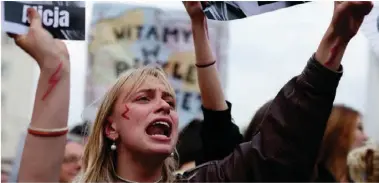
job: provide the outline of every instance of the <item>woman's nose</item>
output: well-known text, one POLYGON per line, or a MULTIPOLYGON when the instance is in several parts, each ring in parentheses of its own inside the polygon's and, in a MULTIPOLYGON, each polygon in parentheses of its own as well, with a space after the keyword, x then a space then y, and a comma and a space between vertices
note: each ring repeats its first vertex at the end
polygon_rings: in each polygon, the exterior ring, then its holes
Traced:
POLYGON ((158 105, 159 105, 158 109, 156 111, 157 113, 161 113, 160 112, 168 115, 169 113, 170 115, 171 107, 165 100, 160 100, 158 105))
POLYGON ((363 132, 363 140, 366 142, 368 139, 368 135, 367 137, 366 133, 363 132))

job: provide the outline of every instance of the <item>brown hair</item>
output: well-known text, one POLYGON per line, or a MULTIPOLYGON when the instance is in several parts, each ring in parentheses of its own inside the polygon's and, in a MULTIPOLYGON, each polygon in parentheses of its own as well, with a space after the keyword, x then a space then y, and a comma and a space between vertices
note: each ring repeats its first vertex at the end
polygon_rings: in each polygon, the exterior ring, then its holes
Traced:
POLYGON ((343 179, 347 177, 347 157, 349 152, 354 141, 354 133, 358 119, 360 116, 359 112, 351 108, 347 107, 343 105, 335 105, 333 108, 328 120, 322 143, 319 156, 318 163, 319 166, 323 166, 329 170, 337 181, 341 181, 343 179))
POLYGON ((244 133, 243 138, 243 142, 247 142, 252 140, 253 136, 254 136, 258 133, 263 122, 272 103, 273 99, 267 102, 257 110, 257 111, 253 117, 246 130, 244 133))

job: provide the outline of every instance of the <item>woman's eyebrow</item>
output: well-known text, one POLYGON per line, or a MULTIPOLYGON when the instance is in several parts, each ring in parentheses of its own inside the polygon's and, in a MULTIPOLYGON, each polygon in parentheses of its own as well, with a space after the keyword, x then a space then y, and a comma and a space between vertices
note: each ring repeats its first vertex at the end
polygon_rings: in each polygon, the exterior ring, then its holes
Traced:
POLYGON ((133 97, 138 94, 141 93, 150 93, 155 91, 155 89, 140 89, 138 90, 131 95, 129 97, 128 95, 124 97, 123 102, 126 102, 128 98, 133 97))

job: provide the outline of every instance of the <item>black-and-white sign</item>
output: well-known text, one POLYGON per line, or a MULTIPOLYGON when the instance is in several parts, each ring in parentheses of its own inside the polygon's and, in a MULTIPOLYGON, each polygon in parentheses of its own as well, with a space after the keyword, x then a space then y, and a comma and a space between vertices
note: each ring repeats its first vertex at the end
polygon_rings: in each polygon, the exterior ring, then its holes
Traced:
POLYGON ((85 1, 2 1, 2 31, 17 34, 26 34, 28 31, 29 21, 27 15, 27 8, 33 8, 37 10, 41 16, 41 20, 44 28, 48 30, 55 38, 67 40, 85 40, 85 1))
POLYGON ((310 1, 203 1, 201 2, 203 10, 206 15, 208 19, 223 21, 233 20, 240 19, 255 15, 261 14, 296 5, 305 3, 310 1))

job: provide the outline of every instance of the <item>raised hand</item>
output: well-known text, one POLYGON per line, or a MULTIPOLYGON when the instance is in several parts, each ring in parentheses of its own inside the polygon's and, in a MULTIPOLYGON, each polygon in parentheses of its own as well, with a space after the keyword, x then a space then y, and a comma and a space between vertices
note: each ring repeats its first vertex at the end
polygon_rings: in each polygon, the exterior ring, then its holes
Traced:
POLYGON ((204 21, 205 17, 205 13, 204 15, 202 8, 201 3, 200 1, 183 1, 184 7, 185 5, 186 10, 190 17, 192 21, 204 21))
POLYGON ((36 60, 38 64, 41 69, 47 68, 50 69, 55 68, 59 65, 62 65, 62 68, 69 68, 69 56, 67 48, 64 42, 58 39, 54 39, 50 33, 42 27, 41 18, 38 12, 34 8, 29 8, 27 12, 30 24, 29 32, 25 35, 11 35, 14 39, 16 44, 36 60))
POLYGON ((373 3, 369 1, 336 1, 334 5, 334 12, 331 24, 331 26, 337 34, 341 36, 345 41, 349 41, 353 36, 355 36, 359 29, 366 15, 369 14, 373 7, 373 3))
POLYGON ((216 61, 213 55, 208 37, 207 20, 204 13, 202 9, 201 2, 197 1, 183 1, 185 8, 191 19, 193 36, 195 51, 196 59, 197 73, 198 79, 202 102, 203 106, 207 109, 218 111, 226 110, 228 107, 222 89, 220 80, 217 69, 215 66, 216 61))
POLYGON ((29 32, 25 35, 11 35, 15 40, 16 44, 35 59, 41 70, 38 83, 30 126, 28 132, 23 150, 22 160, 20 166, 18 178, 18 182, 58 182, 59 178, 60 166, 63 160, 65 144, 66 144, 67 123, 68 119, 70 95, 70 67, 68 51, 65 44, 60 40, 54 39, 42 26, 40 15, 34 8, 28 8, 28 17, 30 21, 30 25, 29 32), (52 135, 52 132, 58 132, 58 135, 52 135), (47 133, 51 136, 42 136, 47 133))
POLYGON ((372 2, 365 1, 359 2, 343 1, 345 2, 334 2, 334 11, 332 19, 330 24, 319 46, 315 55, 316 59, 325 66, 332 70, 336 70, 340 69, 340 64, 345 51, 351 39, 355 36, 359 29, 362 23, 364 18, 371 10, 373 6, 372 2))

